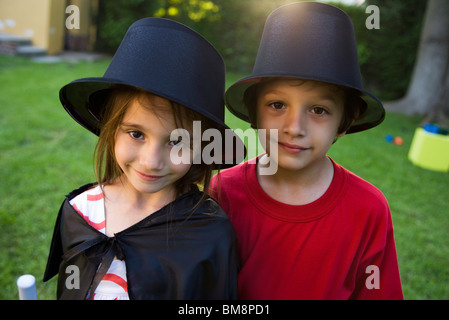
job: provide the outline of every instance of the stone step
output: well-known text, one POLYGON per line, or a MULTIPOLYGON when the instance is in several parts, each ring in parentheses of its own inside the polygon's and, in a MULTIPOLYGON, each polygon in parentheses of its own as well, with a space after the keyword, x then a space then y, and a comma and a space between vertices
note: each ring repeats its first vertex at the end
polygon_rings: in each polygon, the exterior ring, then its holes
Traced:
POLYGON ((6 34, 4 33, 0 33, 0 42, 9 42, 14 43, 17 45, 31 45, 31 40, 27 38, 15 35, 6 34))
POLYGON ((32 58, 37 57, 41 57, 46 55, 46 50, 42 48, 36 46, 28 45, 24 45, 16 47, 16 55, 18 56, 32 58))
POLYGON ((37 57, 41 57, 46 55, 46 50, 39 47, 33 46, 31 40, 27 38, 19 36, 1 33, 0 34, 0 54, 12 55, 16 55, 24 57, 31 57, 29 58, 37 57))

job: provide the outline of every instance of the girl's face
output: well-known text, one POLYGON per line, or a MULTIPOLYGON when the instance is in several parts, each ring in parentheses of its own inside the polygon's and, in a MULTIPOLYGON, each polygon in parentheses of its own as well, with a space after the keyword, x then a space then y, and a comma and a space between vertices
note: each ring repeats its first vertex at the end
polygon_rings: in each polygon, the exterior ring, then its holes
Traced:
POLYGON ((150 96, 143 107, 139 99, 134 99, 130 104, 116 133, 115 152, 116 161, 122 170, 125 181, 135 192, 143 195, 156 194, 160 196, 173 198, 176 194, 174 183, 185 175, 191 167, 191 162, 187 164, 182 163, 175 165, 170 159, 170 151, 178 142, 170 140, 170 134, 176 128, 171 105, 169 101, 157 96, 150 96))
MULTIPOLYGON (((278 135, 277 141, 272 141, 270 145, 278 148, 278 168, 290 170, 300 170, 311 166, 326 158, 326 154, 336 137, 344 134, 337 134, 344 110, 344 96, 336 87, 315 81, 306 81, 285 78, 271 81, 263 85, 258 95, 257 108, 257 127, 261 129, 277 129, 278 135)), ((270 155, 269 130, 267 130, 267 141, 262 143, 270 155)))

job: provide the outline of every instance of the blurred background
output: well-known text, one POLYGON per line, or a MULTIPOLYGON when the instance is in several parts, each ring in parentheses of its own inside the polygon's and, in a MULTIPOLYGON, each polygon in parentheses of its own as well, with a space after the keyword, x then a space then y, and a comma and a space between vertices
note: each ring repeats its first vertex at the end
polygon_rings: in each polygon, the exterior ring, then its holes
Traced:
MULTIPOLYGON (((269 13, 281 5, 298 1, 274 0, 0 0, 0 292, 0 299, 18 299, 16 280, 21 274, 30 273, 36 277, 39 299, 55 299, 56 279, 44 284, 42 280, 56 216, 65 194, 94 179, 92 158, 96 137, 81 128, 65 113, 59 102, 58 91, 64 84, 79 78, 101 76, 129 26, 142 17, 155 16, 176 20, 189 26, 209 40, 223 56, 227 70, 227 86, 251 73, 265 21, 269 13)), ((393 218, 400 269, 405 299, 449 299, 449 142, 447 132, 449 113, 449 1, 435 0, 387 1, 383 0, 325 1, 343 9, 352 19, 356 32, 359 60, 365 87, 383 101, 388 112, 385 122, 373 130, 341 138, 328 152, 333 159, 382 190, 389 201, 393 218), (425 124, 432 124, 438 127, 434 137, 439 141, 430 152, 424 146, 435 145, 425 135, 419 146, 413 146, 417 128, 424 128, 425 124), (368 29, 366 23, 372 12, 366 10, 371 4, 379 8, 378 29, 368 29), (440 162, 438 167, 432 166, 436 158, 440 162), (425 157, 431 152, 431 160, 425 157)), ((249 125, 226 113, 226 122, 232 128, 248 129, 249 125)))
MULTIPOLYGON (((69 1, 55 0, 0 0, 0 32, 31 39, 33 45, 42 49, 49 55, 56 55, 64 51, 73 51, 114 53, 129 26, 138 19, 149 16, 164 17, 178 21, 193 28, 205 37, 219 50, 226 62, 228 71, 246 74, 251 72, 266 17, 271 11, 280 6, 295 1, 277 0, 106 0, 73 0, 69 1), (67 29, 66 22, 74 24, 74 11, 65 12, 68 5, 76 5, 79 10, 79 28, 67 29)), ((334 3, 345 11, 352 19, 356 30, 359 53, 360 64, 365 80, 365 86, 379 95, 381 99, 392 100, 402 97, 406 92, 413 69, 427 0, 395 1, 369 0, 358 6, 359 1, 354 0, 334 3), (365 12, 365 8, 372 3, 380 8, 380 29, 366 29, 365 22, 369 15, 365 12)))

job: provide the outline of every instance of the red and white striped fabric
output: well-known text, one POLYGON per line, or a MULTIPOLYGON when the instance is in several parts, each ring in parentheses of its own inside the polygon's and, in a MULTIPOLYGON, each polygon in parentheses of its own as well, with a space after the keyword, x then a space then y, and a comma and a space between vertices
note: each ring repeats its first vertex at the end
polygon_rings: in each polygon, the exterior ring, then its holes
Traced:
MULTIPOLYGON (((93 227, 100 232, 104 234, 106 225, 104 203, 104 195, 99 185, 91 189, 88 190, 71 200, 70 203, 75 210, 93 227)), ((127 287, 126 266, 124 261, 118 260, 113 260, 110 267, 95 291, 93 298, 95 300, 127 300, 129 299, 127 287)))

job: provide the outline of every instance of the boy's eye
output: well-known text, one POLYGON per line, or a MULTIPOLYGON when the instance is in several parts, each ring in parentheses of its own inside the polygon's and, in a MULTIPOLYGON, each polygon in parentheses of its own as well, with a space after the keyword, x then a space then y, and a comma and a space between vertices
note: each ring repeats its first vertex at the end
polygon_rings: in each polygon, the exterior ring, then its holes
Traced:
POLYGON ((131 137, 132 138, 136 140, 140 140, 143 139, 143 134, 141 132, 137 131, 130 131, 129 134, 131 137))
POLYGON ((319 115, 323 115, 328 113, 328 111, 322 107, 313 107, 312 109, 312 113, 319 115))
POLYGON ((270 103, 269 106, 277 110, 283 109, 285 108, 285 104, 281 102, 272 102, 274 103, 270 103))

